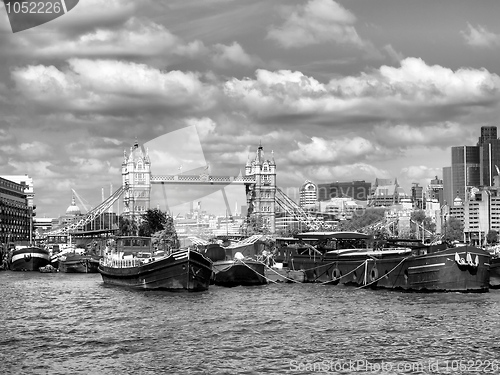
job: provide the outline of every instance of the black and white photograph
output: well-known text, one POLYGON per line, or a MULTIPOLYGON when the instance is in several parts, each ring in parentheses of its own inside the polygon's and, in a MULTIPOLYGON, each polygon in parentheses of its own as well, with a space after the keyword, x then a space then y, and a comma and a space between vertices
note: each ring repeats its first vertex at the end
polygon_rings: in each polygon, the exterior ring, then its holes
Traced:
POLYGON ((487 0, 1 0, 0 5, 0 370, 1 374, 152 374, 500 374, 500 156, 500 1, 487 0))

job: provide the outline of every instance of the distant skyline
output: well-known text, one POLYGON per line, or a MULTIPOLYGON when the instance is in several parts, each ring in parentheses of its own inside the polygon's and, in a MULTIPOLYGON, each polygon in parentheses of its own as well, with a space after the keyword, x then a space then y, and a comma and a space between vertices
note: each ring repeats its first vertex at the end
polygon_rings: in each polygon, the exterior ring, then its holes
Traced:
MULTIPOLYGON (((357 1, 337 0, 173 0, 169 1, 85 0, 64 16, 40 26, 13 34, 2 1, 0 5, 0 175, 28 175, 33 178, 38 217, 58 217, 70 205, 72 187, 94 207, 101 201, 101 190, 120 186, 122 154, 137 140, 142 145, 170 132, 192 126, 197 129, 205 161, 210 164, 212 175, 237 175, 261 142, 268 157, 274 151, 279 187, 298 190, 305 180, 321 183, 358 180, 373 182, 376 178, 396 178, 408 193, 413 181, 425 186, 435 175, 442 179, 442 167, 451 165, 451 146, 476 145, 481 126, 497 126, 500 118, 500 26, 497 21, 500 5, 498 1, 443 0, 438 2, 402 0, 357 1)), ((204 200, 207 210, 223 216, 225 208, 220 192, 204 200)), ((154 166, 169 163, 168 149, 163 160, 152 161, 154 173, 165 173, 154 166)), ((243 191, 230 193, 232 209, 235 201, 245 200, 243 191)), ((171 197, 188 192, 188 188, 169 192, 171 197)), ((156 191, 160 204, 164 192, 156 191)))

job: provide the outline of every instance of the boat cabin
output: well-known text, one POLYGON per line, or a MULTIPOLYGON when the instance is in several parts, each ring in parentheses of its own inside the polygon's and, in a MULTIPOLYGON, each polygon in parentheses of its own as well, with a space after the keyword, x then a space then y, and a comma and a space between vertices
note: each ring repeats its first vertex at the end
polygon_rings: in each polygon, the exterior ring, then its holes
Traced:
POLYGON ((154 248, 152 244, 152 240, 151 237, 129 236, 124 236, 120 237, 114 237, 116 252, 125 256, 130 256, 140 258, 148 258, 152 256, 154 252, 154 248))
POLYGON ((373 241, 371 236, 362 233, 354 232, 306 232, 297 234, 293 237, 276 238, 276 252, 274 258, 275 262, 282 263, 286 267, 291 259, 296 256, 301 256, 308 255, 314 257, 318 256, 321 257, 328 252, 339 250, 348 249, 357 251, 369 248, 373 241))

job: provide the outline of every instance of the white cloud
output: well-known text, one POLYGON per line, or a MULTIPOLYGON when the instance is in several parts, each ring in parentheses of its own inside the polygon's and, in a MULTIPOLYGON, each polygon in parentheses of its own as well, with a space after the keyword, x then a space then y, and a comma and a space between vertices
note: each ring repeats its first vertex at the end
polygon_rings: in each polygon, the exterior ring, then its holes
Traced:
POLYGON ((208 50, 201 41, 197 40, 186 43, 163 26, 150 20, 140 19, 136 17, 131 17, 118 28, 114 25, 105 25, 92 30, 84 31, 75 37, 55 29, 50 38, 42 37, 35 33, 29 33, 18 36, 17 48, 23 53, 41 58, 50 59, 57 58, 61 59, 82 57, 103 58, 112 58, 143 59, 156 57, 169 58, 173 56, 185 56, 191 58, 207 53, 208 50))
POLYGON ((217 44, 214 47, 215 55, 214 53, 213 59, 214 63, 219 66, 224 67, 236 64, 236 65, 251 66, 255 64, 257 60, 256 58, 251 56, 245 52, 241 45, 234 41, 231 45, 217 44))
POLYGON ((469 22, 467 25, 467 30, 461 32, 466 44, 476 47, 483 47, 492 48, 500 46, 500 35, 493 33, 489 31, 483 26, 479 25, 475 28, 469 22))
POLYGON ((400 67, 382 66, 377 70, 354 76, 335 78, 325 84, 300 72, 256 70, 256 79, 232 79, 224 85, 224 90, 227 95, 259 116, 271 116, 297 114, 307 114, 311 116, 336 115, 338 119, 355 118, 363 117, 375 121, 384 120, 440 116, 438 108, 463 110, 465 105, 477 105, 492 106, 500 100, 500 77, 483 69, 462 68, 455 71, 438 65, 429 66, 420 58, 407 58, 401 61, 400 67))
POLYGON ((131 18, 118 30, 103 28, 97 29, 73 39, 61 40, 57 43, 52 40, 46 45, 35 44, 31 45, 31 53, 36 56, 55 57, 112 57, 125 56, 129 57, 134 56, 158 56, 170 54, 172 49, 177 47, 180 42, 178 38, 169 32, 164 26, 151 22, 142 22, 135 18, 131 18))
POLYGON ((411 147, 419 145, 428 146, 446 146, 456 144, 463 142, 464 132, 464 125, 454 122, 443 122, 416 126, 407 124, 387 125, 376 125, 373 131, 374 139, 381 144, 388 145, 395 145, 398 147, 411 147))
POLYGON ((400 175, 402 180, 406 180, 410 182, 417 182, 422 184, 427 182, 432 179, 436 176, 442 176, 442 168, 432 168, 422 165, 413 165, 406 167, 402 168, 400 175))
POLYGON ((211 119, 206 117, 198 119, 199 118, 190 118, 186 120, 186 123, 190 126, 195 126, 199 136, 201 140, 205 139, 209 134, 213 134, 215 130, 216 126, 216 123, 211 119))
POLYGON ((352 45, 358 47, 362 47, 366 44, 359 36, 353 25, 356 21, 356 17, 348 10, 333 0, 310 0, 306 5, 298 5, 281 27, 273 27, 269 32, 267 37, 276 41, 284 48, 298 48, 303 46, 323 43, 328 42, 333 42, 352 45))
POLYGON ((85 111, 98 112, 115 108, 132 109, 136 108, 161 107, 167 108, 187 106, 193 109, 210 107, 213 103, 212 95, 214 88, 204 84, 197 73, 176 71, 163 71, 141 64, 112 60, 69 59, 68 68, 64 70, 60 70, 53 66, 32 65, 14 70, 12 76, 19 90, 27 97, 34 101, 63 111, 71 109, 85 111))
POLYGON ((372 157, 381 152, 378 147, 368 140, 361 137, 357 136, 352 138, 344 138, 328 140, 320 137, 312 137, 311 142, 307 143, 298 142, 298 149, 288 153, 288 159, 299 165, 339 163, 342 164, 348 161, 354 161, 366 159, 368 157, 372 157))
MULTIPOLYGON (((374 180, 376 177, 381 178, 390 178, 391 174, 386 170, 374 166, 368 163, 363 163, 352 163, 341 165, 321 165, 312 166, 306 169, 302 168, 286 171, 289 179, 291 174, 293 179, 287 183, 293 183, 297 186, 306 180, 310 180, 316 183, 324 183, 334 181, 340 181, 359 180, 363 179, 369 181, 374 180)), ((282 180, 280 177, 280 183, 282 180)))

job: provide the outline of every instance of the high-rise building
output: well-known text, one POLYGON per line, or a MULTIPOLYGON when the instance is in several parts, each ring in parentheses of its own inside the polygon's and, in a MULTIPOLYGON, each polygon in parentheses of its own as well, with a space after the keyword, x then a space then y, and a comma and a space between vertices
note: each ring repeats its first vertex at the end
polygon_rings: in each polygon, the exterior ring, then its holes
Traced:
POLYGON ((430 201, 434 199, 438 201, 440 205, 444 205, 444 181, 435 176, 435 178, 430 181, 430 183, 427 188, 427 195, 426 199, 430 201))
POLYGON ((478 142, 478 146, 482 145, 488 141, 497 139, 497 127, 495 126, 484 126, 482 127, 481 128, 481 135, 479 138, 478 142))
POLYGON ((299 203, 300 207, 304 208, 304 209, 316 211, 316 208, 318 200, 318 187, 312 182, 307 179, 301 187, 299 191, 300 196, 299 197, 299 203))
POLYGON ((500 166, 500 141, 497 137, 497 126, 483 126, 481 129, 481 137, 480 137, 477 145, 479 148, 481 169, 480 170, 480 185, 485 186, 493 186, 493 180, 496 175, 498 175, 498 169, 500 166))
POLYGON ((456 146, 451 148, 452 159, 451 172, 452 191, 456 192, 461 199, 464 200, 466 195, 467 187, 476 187, 481 185, 480 180, 480 156, 479 152, 480 148, 479 146, 456 146))
POLYGON ((418 185, 420 184, 418 183, 413 183, 413 185, 411 189, 411 198, 413 203, 413 207, 417 209, 423 209, 424 207, 424 202, 423 187, 418 185))
POLYGON ((456 192, 453 192, 452 177, 452 170, 451 166, 447 167, 443 167, 443 200, 444 200, 443 204, 452 205, 456 194, 456 192))

